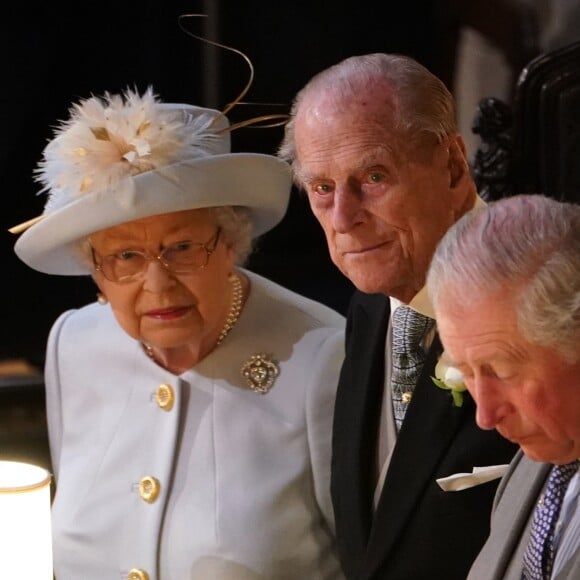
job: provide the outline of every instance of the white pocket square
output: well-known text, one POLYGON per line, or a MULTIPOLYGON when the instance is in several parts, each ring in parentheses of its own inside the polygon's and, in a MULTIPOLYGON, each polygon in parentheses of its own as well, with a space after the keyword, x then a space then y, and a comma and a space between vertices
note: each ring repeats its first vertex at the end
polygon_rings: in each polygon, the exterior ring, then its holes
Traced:
POLYGON ((508 464, 483 467, 474 467, 472 473, 459 473, 435 480, 443 491, 458 491, 468 489, 502 477, 508 469, 508 464))

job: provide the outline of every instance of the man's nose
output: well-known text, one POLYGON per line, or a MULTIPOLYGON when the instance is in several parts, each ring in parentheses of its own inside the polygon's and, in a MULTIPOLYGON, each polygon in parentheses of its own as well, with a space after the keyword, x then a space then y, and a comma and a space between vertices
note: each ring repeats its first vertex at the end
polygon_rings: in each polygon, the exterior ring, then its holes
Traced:
POLYGON ((509 412, 509 404, 502 395, 501 388, 495 385, 493 379, 486 377, 478 377, 474 379, 470 390, 474 396, 477 405, 476 418, 476 422, 480 428, 488 430, 495 428, 509 412))
POLYGON ((359 187, 351 183, 346 183, 340 186, 336 186, 333 209, 333 226, 334 230, 340 233, 348 232, 359 219, 362 209, 362 193, 359 187))

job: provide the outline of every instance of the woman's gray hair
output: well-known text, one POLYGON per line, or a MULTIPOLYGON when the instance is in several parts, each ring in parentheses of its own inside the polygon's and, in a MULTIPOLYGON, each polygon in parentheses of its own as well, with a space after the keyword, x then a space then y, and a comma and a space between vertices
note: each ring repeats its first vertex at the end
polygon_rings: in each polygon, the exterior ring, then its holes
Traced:
POLYGON ((359 99, 365 95, 365 88, 369 86, 383 86, 385 93, 385 111, 391 110, 394 114, 388 115, 389 129, 406 135, 412 139, 420 139, 426 135, 434 135, 438 143, 442 142, 447 136, 457 131, 455 104, 453 97, 442 81, 426 68, 410 57, 395 54, 373 53, 348 58, 315 75, 296 96, 291 109, 290 118, 285 128, 285 134, 278 151, 278 156, 293 165, 297 164, 295 142, 295 121, 302 104, 313 95, 332 95, 338 104, 346 99, 359 99))
POLYGON ((211 208, 210 209, 217 225, 221 227, 224 238, 234 252, 236 265, 240 266, 244 265, 253 248, 253 233, 254 229, 249 208, 238 206, 224 206, 211 208))
POLYGON ((436 312, 443 294, 458 304, 475 301, 505 289, 507 299, 512 298, 516 310, 518 327, 524 338, 530 342, 551 348, 573 363, 580 360, 580 205, 558 201, 538 194, 516 196, 492 203, 486 208, 475 209, 467 213, 447 232, 434 254, 427 279, 427 288, 436 312))
MULTIPOLYGON (((240 206, 222 206, 209 208, 210 214, 221 229, 221 236, 228 246, 231 247, 234 253, 236 266, 243 266, 253 249, 253 235, 254 229, 250 211, 248 208, 240 206)), ((94 268, 89 236, 77 242, 74 250, 77 255, 80 262, 85 265, 91 270, 94 268)))

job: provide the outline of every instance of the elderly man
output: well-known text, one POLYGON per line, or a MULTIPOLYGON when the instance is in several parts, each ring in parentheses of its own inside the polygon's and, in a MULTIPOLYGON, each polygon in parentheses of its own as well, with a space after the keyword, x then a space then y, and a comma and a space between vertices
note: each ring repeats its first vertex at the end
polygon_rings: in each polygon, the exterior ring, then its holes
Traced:
POLYGON ((442 82, 414 60, 396 55, 372 54, 349 58, 314 77, 297 95, 279 154, 292 163, 297 184, 306 191, 312 210, 324 230, 332 260, 357 288, 348 311, 346 356, 341 373, 335 407, 331 488, 341 562, 347 577, 352 580, 464 580, 471 564, 489 534, 489 515, 498 480, 475 478, 459 491, 451 482, 458 473, 471 472, 473 468, 508 464, 517 447, 491 431, 483 431, 475 424, 475 405, 467 395, 461 407, 431 380, 441 349, 424 285, 427 271, 434 249, 449 227, 476 204, 481 204, 469 171, 463 140, 456 130, 454 100, 442 82))
POLYGON ((437 316, 438 326, 449 363, 463 374, 465 384, 477 404, 477 422, 482 429, 494 429, 521 447, 498 489, 492 521, 491 535, 472 568, 468 580, 580 579, 580 206, 558 202, 540 195, 524 195, 496 202, 487 209, 471 211, 445 236, 434 257, 428 278, 428 287, 437 316))

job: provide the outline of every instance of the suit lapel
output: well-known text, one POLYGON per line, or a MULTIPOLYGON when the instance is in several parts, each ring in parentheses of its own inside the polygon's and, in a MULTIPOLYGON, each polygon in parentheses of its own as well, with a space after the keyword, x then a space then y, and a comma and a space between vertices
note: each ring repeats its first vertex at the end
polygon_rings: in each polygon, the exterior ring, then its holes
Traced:
POLYGON ((493 512, 491 534, 481 553, 486 557, 485 564, 491 579, 521 578, 521 564, 529 535, 528 527, 531 523, 531 518, 538 498, 549 474, 551 464, 536 462, 526 458, 520 450, 512 462, 497 491, 496 499, 498 503, 493 512))
POLYGON ((436 477, 436 471, 438 463, 452 441, 455 433, 469 413, 469 408, 474 405, 473 400, 466 396, 462 407, 454 407, 448 393, 435 387, 431 379, 434 374, 434 368, 442 351, 441 344, 437 336, 428 354, 425 366, 416 388, 395 446, 374 520, 367 555, 368 577, 372 574, 388 556, 406 524, 417 502, 423 496, 425 489, 436 477))
POLYGON ((388 301, 384 296, 359 294, 351 308, 347 330, 347 356, 341 372, 336 401, 333 436, 332 480, 332 495, 342 561, 346 568, 360 569, 365 554, 372 521, 372 502, 378 426, 382 401, 384 369, 384 348, 388 318, 388 301))

